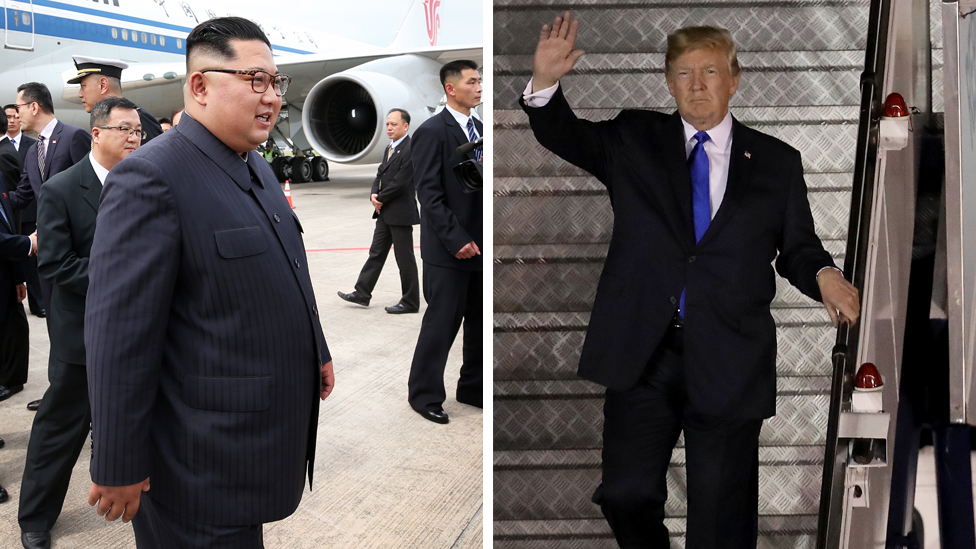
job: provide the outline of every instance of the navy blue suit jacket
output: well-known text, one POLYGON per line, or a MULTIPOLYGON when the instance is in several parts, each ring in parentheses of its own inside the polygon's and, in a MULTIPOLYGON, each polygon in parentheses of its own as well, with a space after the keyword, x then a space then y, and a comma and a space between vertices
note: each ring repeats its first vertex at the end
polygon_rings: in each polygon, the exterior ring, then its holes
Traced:
POLYGON ((821 299, 815 276, 821 268, 834 264, 815 233, 798 151, 774 138, 733 121, 731 158, 725 198, 702 238, 696 245, 692 219, 691 180, 686 160, 684 131, 678 112, 671 115, 650 111, 624 110, 613 120, 591 122, 576 118, 560 89, 545 107, 529 108, 520 100, 538 140, 546 148, 597 177, 607 187, 614 213, 613 233, 580 358, 579 376, 616 390, 634 387, 674 316, 682 289, 686 288, 684 351, 688 396, 698 412, 746 418, 765 418, 775 414, 776 338, 770 304, 776 292, 772 261, 777 271, 811 299, 821 299))
MULTIPOLYGON (((481 250, 483 246, 483 192, 465 193, 452 168, 466 159, 476 159, 473 151, 463 157, 456 154, 457 147, 469 142, 466 130, 461 128, 446 107, 438 114, 428 119, 415 131, 411 141, 414 180, 421 209, 421 256, 424 262, 439 266, 471 271, 482 271, 482 255, 466 259, 458 259, 454 255, 473 240, 481 250)), ((481 121, 476 120, 475 124, 479 134, 484 135, 481 121)))
POLYGON ((86 306, 85 337, 93 430, 92 480, 103 485, 131 485, 150 477, 152 498, 176 513, 207 524, 250 525, 283 519, 299 506, 307 470, 311 483, 322 364, 331 360, 320 325, 299 224, 265 158, 252 150, 245 161, 186 113, 179 125, 138 149, 113 168, 103 188, 89 264, 89 288, 86 306))
MULTIPOLYGON (((72 166, 86 156, 91 150, 91 137, 89 133, 81 128, 58 121, 56 124, 45 152, 45 172, 43 181, 60 172, 72 166)), ((25 209, 38 195, 42 181, 41 175, 37 160, 37 142, 35 141, 29 148, 24 159, 24 170, 17 188, 8 195, 15 209, 20 210, 25 209)), ((22 151, 26 143, 21 144, 22 151)))

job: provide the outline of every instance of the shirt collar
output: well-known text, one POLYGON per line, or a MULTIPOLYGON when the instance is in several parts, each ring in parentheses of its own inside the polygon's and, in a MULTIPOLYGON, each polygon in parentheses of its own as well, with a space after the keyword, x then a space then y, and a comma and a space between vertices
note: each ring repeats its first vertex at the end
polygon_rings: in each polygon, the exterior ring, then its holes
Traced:
MULTIPOLYGON (((445 107, 458 123, 464 132, 467 133, 467 127, 468 121, 471 117, 465 115, 454 109, 448 105, 445 105, 445 107)), ((477 130, 477 128, 475 128, 476 133, 481 134, 477 130)))
POLYGON ((21 140, 23 134, 22 132, 18 132, 18 134, 12 137, 9 137, 11 136, 5 134, 9 140, 13 141, 17 141, 21 140))
POLYGON ((43 137, 46 143, 50 141, 50 138, 58 121, 56 118, 52 118, 46 126, 42 130, 38 135, 43 137))
MULTIPOLYGON (((732 116, 728 111, 722 121, 714 127, 706 131, 710 139, 719 150, 723 151, 727 150, 731 140, 732 124, 732 116)), ((693 126, 682 118, 681 119, 686 139, 686 143, 694 138, 694 135, 699 131, 693 126)))
POLYGON ((106 179, 108 174, 109 174, 109 170, 100 165, 94 158, 93 154, 89 153, 88 157, 90 161, 96 175, 101 183, 104 185, 106 179))
POLYGON ((395 149, 402 143, 407 136, 407 134, 404 134, 404 136, 397 140, 391 142, 391 146, 395 149))

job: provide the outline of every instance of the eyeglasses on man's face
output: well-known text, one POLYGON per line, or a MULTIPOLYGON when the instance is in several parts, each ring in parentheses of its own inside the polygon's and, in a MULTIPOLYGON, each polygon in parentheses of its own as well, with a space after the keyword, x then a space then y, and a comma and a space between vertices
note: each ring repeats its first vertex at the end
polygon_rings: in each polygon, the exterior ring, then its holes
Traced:
POLYGON ((290 76, 280 74, 274 75, 266 71, 253 69, 251 70, 227 69, 205 69, 200 71, 201 73, 214 72, 249 76, 253 92, 264 94, 272 84, 275 94, 282 97, 286 92, 289 84, 292 80, 290 76))
POLYGON ((19 109, 22 107, 31 105, 31 104, 35 103, 33 100, 32 102, 28 102, 23 104, 14 104, 14 106, 18 113, 19 113, 19 109))
POLYGON ((96 126, 97 128, 102 129, 111 129, 119 131, 120 133, 127 134, 126 137, 138 137, 141 139, 145 139, 146 135, 146 132, 139 129, 132 128, 121 126, 96 126))

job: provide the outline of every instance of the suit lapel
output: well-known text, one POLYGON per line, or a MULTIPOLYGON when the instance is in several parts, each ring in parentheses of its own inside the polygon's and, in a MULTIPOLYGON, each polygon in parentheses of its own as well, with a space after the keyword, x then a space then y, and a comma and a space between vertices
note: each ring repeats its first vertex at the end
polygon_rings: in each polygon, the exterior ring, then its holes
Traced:
MULTIPOLYGON (((454 143, 451 148, 456 148, 468 142, 468 137, 465 129, 461 128, 456 120, 446 107, 440 114, 448 128, 448 134, 453 137, 454 143)), ((468 158, 475 159, 473 152, 465 156, 468 158)))
POLYGON ((248 166, 239 155, 218 139, 200 123, 184 112, 179 124, 175 128, 192 142, 198 149, 231 177, 242 190, 247 191, 251 189, 251 178, 248 166))
POLYGON ((83 194, 84 199, 92 208, 96 212, 98 211, 100 196, 102 185, 94 171, 94 169, 91 165, 91 161, 87 156, 81 161, 86 163, 84 173, 79 180, 79 186, 86 190, 83 194))
POLYGON ((720 206, 709 226, 700 243, 704 243, 722 230, 738 209, 740 204, 740 196, 750 180, 752 168, 751 153, 749 153, 749 137, 743 126, 734 117, 731 137, 732 141, 726 190, 720 206))
POLYGON ((51 166, 55 157, 64 124, 60 121, 58 121, 55 126, 45 150, 45 162, 43 178, 46 182, 51 172, 51 166))
POLYGON ((13 234, 14 232, 12 227, 10 224, 10 220, 9 216, 13 214, 14 211, 11 204, 7 198, 7 194, 2 192, 2 198, 0 198, 0 204, 2 204, 4 216, 0 216, 0 224, 1 222, 5 228, 6 226, 8 234, 13 234))
POLYGON ((672 219, 680 234, 683 242, 692 249, 695 244, 695 238, 692 219, 691 190, 691 180, 686 158, 684 131, 680 116, 675 112, 665 125, 663 138, 664 152, 663 157, 669 178, 669 188, 676 208, 665 208, 669 212, 679 212, 672 219))

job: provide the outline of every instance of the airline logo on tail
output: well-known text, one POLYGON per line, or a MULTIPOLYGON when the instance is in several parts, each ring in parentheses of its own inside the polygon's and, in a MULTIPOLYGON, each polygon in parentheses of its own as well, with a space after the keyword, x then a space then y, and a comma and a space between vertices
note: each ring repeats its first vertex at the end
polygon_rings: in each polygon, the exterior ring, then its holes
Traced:
POLYGON ((440 0, 424 0, 426 22, 428 35, 431 46, 436 46, 437 42, 437 34, 440 24, 440 18, 436 11, 440 4, 440 0))

